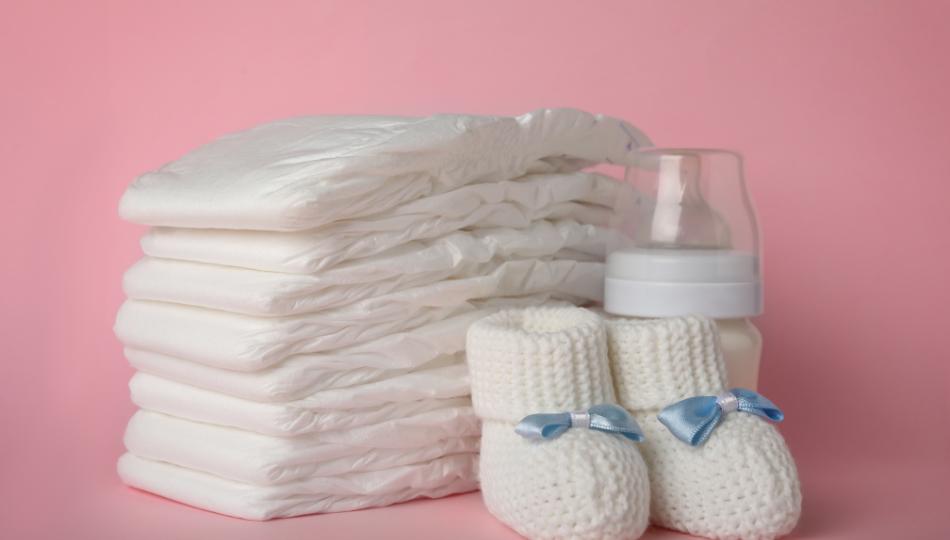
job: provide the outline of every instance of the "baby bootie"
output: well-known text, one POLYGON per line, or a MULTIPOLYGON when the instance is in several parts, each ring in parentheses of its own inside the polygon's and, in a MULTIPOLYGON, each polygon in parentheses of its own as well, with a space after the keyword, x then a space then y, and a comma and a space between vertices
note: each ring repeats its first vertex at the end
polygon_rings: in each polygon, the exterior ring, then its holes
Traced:
POLYGON ((619 403, 632 412, 647 437, 640 447, 648 466, 651 485, 651 523, 700 536, 721 539, 772 539, 790 532, 799 518, 801 497, 795 464, 779 432, 760 415, 777 421, 782 415, 770 402, 752 392, 737 390, 727 393, 725 371, 714 322, 698 317, 641 320, 607 319, 609 357, 619 403))
POLYGON ((584 309, 558 306, 502 311, 472 324, 467 335, 467 356, 471 373, 473 405, 477 415, 483 420, 480 465, 481 488, 486 506, 495 517, 530 539, 579 539, 602 540, 638 538, 648 523, 649 480, 635 441, 641 436, 629 415, 614 403, 614 395, 606 353, 605 327, 599 315, 584 309))

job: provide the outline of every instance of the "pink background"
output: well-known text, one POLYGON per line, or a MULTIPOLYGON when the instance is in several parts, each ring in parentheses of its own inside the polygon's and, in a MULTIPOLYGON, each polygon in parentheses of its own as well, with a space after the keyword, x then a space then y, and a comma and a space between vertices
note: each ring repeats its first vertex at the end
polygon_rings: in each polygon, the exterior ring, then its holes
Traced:
POLYGON ((945 502, 950 476, 950 330, 950 100, 950 3, 937 1, 665 2, 442 1, 318 2, 309 0, 276 2, 4 2, 0 23, 2 206, 3 360, 0 364, 0 407, 5 435, 0 445, 1 537, 274 538, 308 537, 497 538, 513 536, 484 511, 477 494, 369 511, 253 524, 200 511, 123 487, 114 472, 124 425, 132 411, 125 384, 131 373, 111 332, 123 272, 139 255, 137 239, 144 229, 117 220, 117 199, 131 178, 223 133, 284 116, 321 113, 517 113, 546 106, 571 106, 625 117, 664 145, 722 146, 743 151, 766 242, 767 315, 758 320, 767 340, 761 388, 788 413, 782 429, 799 462, 805 495, 804 516, 796 536, 815 538, 946 538, 950 528, 945 502))

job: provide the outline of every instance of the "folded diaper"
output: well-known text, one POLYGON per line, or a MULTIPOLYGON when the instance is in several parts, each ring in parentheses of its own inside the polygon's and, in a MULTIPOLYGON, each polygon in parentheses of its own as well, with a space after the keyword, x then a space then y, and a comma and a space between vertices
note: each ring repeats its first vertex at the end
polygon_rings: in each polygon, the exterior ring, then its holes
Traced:
POLYGON ((248 371, 267 367, 293 354, 333 350, 417 327, 458 314, 492 307, 536 304, 552 298, 577 299, 581 301, 599 300, 602 296, 603 263, 583 263, 571 261, 530 261, 514 261, 490 275, 452 280, 396 292, 318 313, 283 317, 256 317, 162 302, 127 300, 119 311, 115 326, 116 335, 128 347, 147 350, 228 369, 248 371))
POLYGON ((212 367, 162 354, 133 348, 125 348, 125 354, 134 367, 174 380, 256 401, 288 401, 329 386, 338 375, 327 374, 363 369, 380 374, 394 370, 412 370, 446 356, 452 356, 464 349, 465 333, 469 325, 494 310, 476 310, 420 326, 411 330, 387 335, 381 338, 334 351, 293 355, 274 365, 255 371, 237 371, 212 367))
MULTIPOLYGON (((125 284, 127 296, 132 299, 163 301, 259 316, 277 316, 302 314, 342 307, 370 298, 386 298, 391 293, 413 289, 423 302, 434 290, 444 290, 458 298, 465 300, 499 291, 503 296, 514 290, 514 282, 527 293, 556 290, 565 294, 590 300, 601 296, 601 283, 594 279, 603 273, 603 263, 578 261, 570 259, 549 259, 496 260, 463 268, 460 276, 445 275, 450 271, 407 273, 401 278, 371 283, 320 288, 322 273, 314 275, 288 274, 241 269, 232 267, 149 258, 145 258, 127 273, 125 284)), ((396 296, 393 301, 417 304, 415 299, 396 296)), ((379 309, 383 303, 376 301, 373 309, 379 309)))
POLYGON ((372 406, 347 409, 317 409, 298 402, 264 403, 247 400, 175 382, 145 373, 136 373, 130 382, 132 401, 141 408, 205 423, 235 427, 263 434, 282 436, 321 432, 334 432, 348 437, 340 442, 372 441, 379 430, 386 430, 386 437, 409 437, 406 433, 398 430, 421 429, 433 433, 443 433, 439 438, 462 435, 477 423, 472 414, 470 398, 466 395, 454 397, 421 399, 379 403, 372 406), (368 434, 358 429, 364 426, 376 426, 368 434))
POLYGON ((362 367, 326 369, 308 361, 308 357, 317 355, 299 355, 291 357, 275 366, 255 372, 244 372, 221 369, 152 352, 126 348, 125 356, 136 370, 174 381, 254 401, 271 402, 284 402, 294 400, 321 390, 346 388, 394 377, 431 366, 463 361, 464 356, 460 353, 439 356, 418 368, 401 368, 385 369, 373 367, 362 367))
MULTIPOLYGON (((481 281, 502 279, 517 269, 505 262, 520 259, 538 259, 591 260, 590 253, 602 250, 604 244, 598 228, 568 220, 554 222, 538 221, 525 230, 493 229, 482 231, 461 231, 430 242, 412 242, 377 255, 349 261, 312 274, 295 274, 151 257, 143 258, 126 272, 122 285, 129 298, 179 303, 252 315, 286 315, 333 308, 402 290, 462 277, 482 277, 481 281)), ((551 267, 570 268, 570 262, 558 262, 551 267)))
POLYGON ((474 421, 458 425, 430 427, 406 424, 399 426, 398 434, 390 423, 356 429, 356 436, 344 430, 340 433, 329 432, 290 437, 275 437, 232 428, 200 423, 149 411, 138 411, 130 421, 124 437, 125 447, 137 456, 182 466, 238 481, 261 485, 273 485, 309 478, 334 476, 347 473, 378 470, 427 461, 448 455, 475 452, 478 447, 478 424, 474 421), (188 445, 180 444, 187 439, 188 445))
POLYGON ((590 164, 605 162, 624 163, 636 148, 650 143, 635 127, 616 119, 569 109, 541 110, 514 118, 441 115, 425 118, 357 117, 302 117, 274 122, 220 138, 155 171, 141 176, 128 188, 119 206, 124 219, 146 224, 181 227, 273 230, 307 230, 336 221, 371 215, 414 200, 455 189, 466 184, 500 182, 526 174, 578 170, 590 164))
POLYGON ((611 216, 610 201, 618 183, 614 179, 591 173, 577 173, 570 175, 538 175, 508 182, 468 186, 442 195, 421 199, 363 219, 344 220, 315 229, 293 232, 206 229, 156 228, 143 237, 141 243, 146 254, 158 257, 294 273, 309 273, 328 268, 345 261, 375 255, 408 242, 438 238, 466 228, 526 229, 539 220, 572 220, 606 229, 611 216), (574 183, 587 188, 579 191, 572 189, 574 183), (604 204, 584 202, 584 197, 604 204))
POLYGON ((467 369, 462 358, 448 358, 434 365, 427 365, 425 368, 344 388, 337 387, 320 390, 285 403, 296 407, 317 410, 352 409, 369 408, 386 403, 457 397, 467 395, 469 391, 469 386, 467 369))
POLYGON ((464 347, 465 333, 469 325, 493 310, 470 312, 431 323, 408 331, 391 334, 375 340, 330 352, 293 355, 274 365, 257 371, 237 371, 212 367, 149 351, 131 348, 124 349, 126 356, 132 365, 138 369, 173 380, 235 396, 257 401, 289 401, 316 391, 335 386, 335 381, 341 381, 340 387, 367 382, 401 371, 407 372, 446 357, 455 357, 464 347))
POLYGON ((190 469, 139 457, 127 452, 118 461, 118 472, 124 483, 171 499, 219 513, 247 519, 260 520, 325 512, 338 512, 394 504, 422 497, 436 498, 476 490, 477 455, 464 453, 451 455, 417 464, 399 466, 379 471, 356 472, 337 476, 309 478, 273 486, 261 486, 238 482, 190 469))
MULTIPOLYGON (((524 218, 515 222, 503 220, 479 220, 451 221, 435 216, 432 220, 432 227, 412 227, 389 232, 370 233, 337 237, 323 231, 278 232, 268 231, 245 231, 216 229, 154 228, 141 238, 142 251, 151 256, 289 273, 315 273, 346 261, 374 255, 412 241, 436 238, 469 227, 476 231, 480 228, 524 229, 532 222, 524 218)), ((605 208, 575 203, 562 203, 536 219, 554 221, 568 219, 603 228, 609 220, 609 211, 605 208)))
POLYGON ((406 318, 393 320, 394 314, 379 322, 371 320, 361 325, 358 313, 347 313, 340 317, 327 317, 325 313, 277 318, 259 318, 174 304, 129 300, 120 308, 115 327, 116 336, 128 347, 152 351, 226 369, 252 371, 270 366, 293 354, 328 351, 368 341, 476 309, 473 305, 421 309, 407 314, 406 318), (177 336, 175 340, 165 339, 169 335, 177 336))

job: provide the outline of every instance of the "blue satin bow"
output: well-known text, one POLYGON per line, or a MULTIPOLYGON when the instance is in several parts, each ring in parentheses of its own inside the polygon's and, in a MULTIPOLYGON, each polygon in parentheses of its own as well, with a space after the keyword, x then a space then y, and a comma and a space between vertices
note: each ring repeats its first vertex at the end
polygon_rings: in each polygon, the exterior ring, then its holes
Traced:
POLYGON ((628 412, 619 406, 611 404, 600 404, 592 407, 585 412, 544 413, 526 416, 515 428, 516 433, 528 439, 541 440, 550 440, 558 437, 572 427, 577 427, 618 434, 637 443, 643 440, 643 434, 638 424, 628 412))
POLYGON ((784 415, 779 408, 766 398, 753 391, 740 388, 734 388, 728 392, 715 396, 701 396, 689 398, 665 407, 658 415, 658 420, 662 423, 679 439, 693 446, 698 446, 705 442, 720 422, 725 414, 735 411, 750 413, 779 423, 784 419, 784 415))

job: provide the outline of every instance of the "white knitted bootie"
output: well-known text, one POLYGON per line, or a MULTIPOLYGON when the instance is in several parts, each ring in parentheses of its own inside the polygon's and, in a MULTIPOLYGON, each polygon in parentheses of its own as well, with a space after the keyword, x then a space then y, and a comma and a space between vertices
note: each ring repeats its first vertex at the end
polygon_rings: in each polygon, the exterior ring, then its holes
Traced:
POLYGON ((619 403, 633 413, 647 437, 640 447, 649 469, 651 484, 651 522, 659 526, 717 539, 772 539, 790 532, 799 518, 801 498, 796 468, 783 439, 774 426, 754 414, 735 410, 735 400, 724 394, 726 387, 725 371, 716 328, 712 321, 698 317, 641 320, 616 318, 607 320, 609 356, 619 403), (730 410, 712 430, 705 442, 693 446, 677 438, 657 417, 662 408, 695 396, 724 396, 733 403, 723 402, 721 410, 730 410))
POLYGON ((575 427, 551 439, 531 440, 515 432, 515 425, 530 414, 587 411, 591 406, 615 402, 606 351, 606 336, 602 319, 596 314, 580 308, 559 306, 502 311, 471 325, 467 339, 467 354, 471 375, 474 410, 483 420, 480 466, 481 489, 486 506, 495 517, 530 539, 579 539, 602 540, 638 538, 644 531, 648 522, 649 480, 636 443, 618 434, 575 427))

